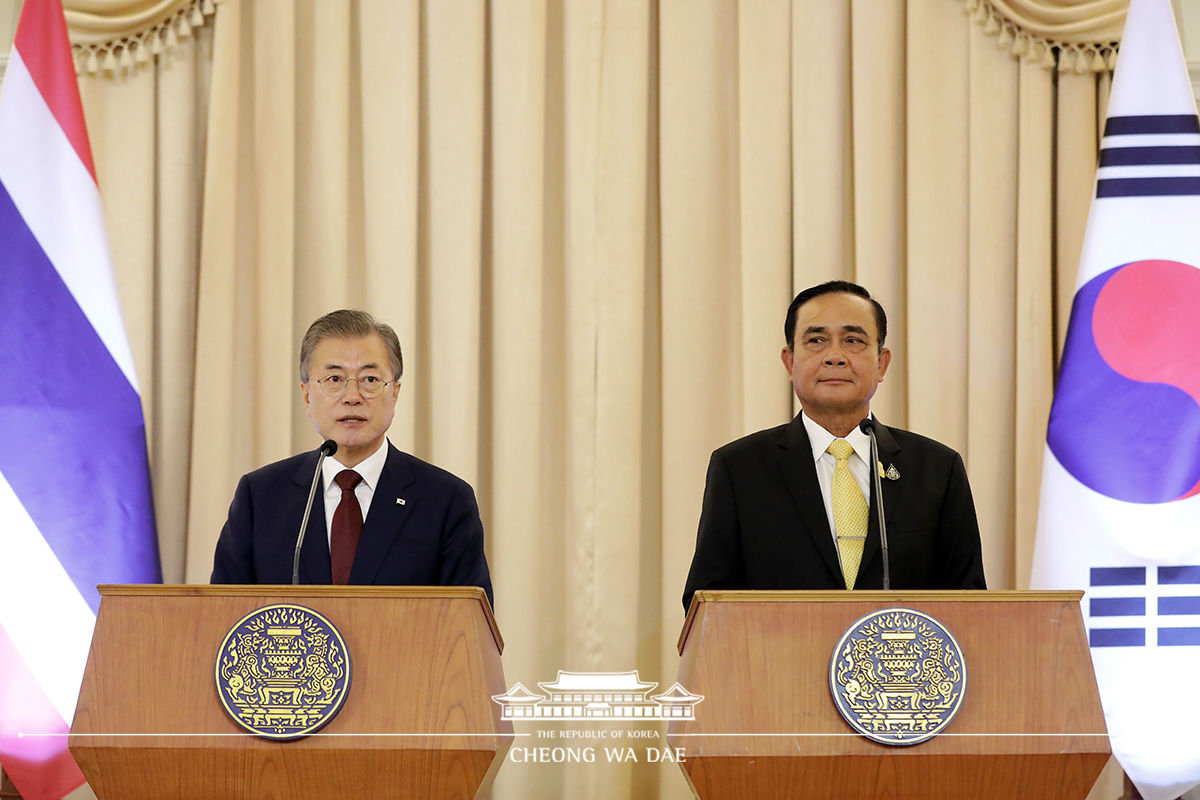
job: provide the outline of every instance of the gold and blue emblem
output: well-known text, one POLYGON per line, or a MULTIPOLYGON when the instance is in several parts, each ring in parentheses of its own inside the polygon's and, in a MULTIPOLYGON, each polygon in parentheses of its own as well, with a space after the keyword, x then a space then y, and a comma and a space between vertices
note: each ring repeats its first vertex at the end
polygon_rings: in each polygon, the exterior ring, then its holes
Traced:
POLYGON ((351 672, 350 656, 340 632, 330 621, 316 611, 299 605, 279 604, 260 608, 248 614, 232 627, 223 641, 215 662, 215 677, 217 693, 225 710, 239 726, 259 736, 274 740, 292 740, 312 734, 332 719, 339 711, 349 691, 351 672))
POLYGON ((947 628, 931 616, 911 609, 893 608, 874 612, 858 620, 844 633, 833 652, 830 667, 830 688, 836 707, 852 729, 871 740, 888 745, 910 745, 925 741, 942 732, 959 712, 966 689, 967 673, 961 647, 947 628))

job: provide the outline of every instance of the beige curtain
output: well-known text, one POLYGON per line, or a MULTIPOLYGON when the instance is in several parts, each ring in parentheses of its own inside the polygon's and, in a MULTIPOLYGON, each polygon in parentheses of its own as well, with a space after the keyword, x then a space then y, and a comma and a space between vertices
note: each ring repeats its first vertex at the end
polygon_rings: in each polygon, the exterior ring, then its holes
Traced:
MULTIPOLYGON (((998 48, 955 0, 610 0, 604 3, 557 0, 225 0, 209 24, 148 66, 81 79, 125 311, 146 406, 166 580, 204 582, 235 480, 245 471, 318 444, 297 400, 296 342, 311 319, 341 305, 366 308, 398 328, 408 362, 392 442, 471 481, 482 503, 509 682, 551 680, 557 670, 627 670, 669 686, 707 459, 712 449, 739 435, 787 420, 795 408, 779 357, 783 312, 795 291, 822 280, 846 277, 866 284, 888 308, 894 363, 874 405, 882 420, 939 438, 965 454, 979 510, 990 586, 1027 586, 1047 414, 1093 176, 1107 76, 1051 70, 998 48)), ((688 796, 677 770, 602 764, 569 769, 507 763, 497 780, 496 798, 631 798, 688 796)))

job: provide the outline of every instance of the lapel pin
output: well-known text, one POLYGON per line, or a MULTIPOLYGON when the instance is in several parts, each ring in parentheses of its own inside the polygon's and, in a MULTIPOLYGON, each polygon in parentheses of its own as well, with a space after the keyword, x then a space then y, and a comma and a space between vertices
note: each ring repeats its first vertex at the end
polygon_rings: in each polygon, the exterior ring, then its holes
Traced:
POLYGON ((889 480, 898 480, 900 477, 900 473, 894 465, 895 464, 889 464, 884 476, 889 480))
POLYGON ((405 499, 401 498, 396 498, 396 504, 403 506, 407 504, 406 503, 405 499))
POLYGON ((882 462, 877 462, 879 477, 881 478, 888 477, 883 466, 882 462))

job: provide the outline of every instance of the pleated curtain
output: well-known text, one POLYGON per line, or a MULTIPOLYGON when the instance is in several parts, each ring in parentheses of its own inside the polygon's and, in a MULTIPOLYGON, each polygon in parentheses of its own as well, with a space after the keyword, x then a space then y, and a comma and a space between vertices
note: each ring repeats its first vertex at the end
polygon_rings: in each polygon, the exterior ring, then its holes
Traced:
MULTIPOLYGON (((1020 2, 939 0, 353 0, 226 0, 148 62, 80 72, 125 316, 147 413, 164 573, 169 582, 206 582, 234 484, 243 472, 320 444, 298 401, 297 342, 313 318, 338 307, 366 308, 398 329, 407 362, 391 441, 469 480, 481 501, 509 683, 553 680, 557 670, 639 670, 644 681, 674 681, 681 592, 693 548, 707 459, 717 445, 789 419, 797 409, 779 355, 785 309, 796 290, 839 277, 864 283, 887 307, 893 363, 872 407, 883 421, 934 437, 964 453, 979 512, 989 587, 1027 586, 1047 416, 1091 190, 1109 73, 1044 66, 1000 34, 1020 17, 1020 2)), ((679 771, 655 766, 507 764, 498 778, 495 798, 686 798, 679 771)), ((1030 30, 1030 41, 1069 41, 1060 30, 1030 30)))

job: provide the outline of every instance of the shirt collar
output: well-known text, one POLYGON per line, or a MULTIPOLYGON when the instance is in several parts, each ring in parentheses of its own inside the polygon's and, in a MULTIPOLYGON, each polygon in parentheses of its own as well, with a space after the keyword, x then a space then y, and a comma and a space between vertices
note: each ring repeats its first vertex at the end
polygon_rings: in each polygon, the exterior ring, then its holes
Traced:
MULTIPOLYGON (((388 441, 385 437, 376 451, 354 467, 352 469, 360 475, 364 484, 373 492, 376 488, 386 461, 388 441)), ((322 467, 322 473, 326 488, 333 486, 333 480, 337 474, 349 467, 344 466, 335 456, 326 459, 322 467)))
MULTIPOLYGON (((837 437, 828 431, 801 411, 801 417, 811 445, 814 462, 818 461, 826 453, 829 446, 837 437)), ((853 448, 856 455, 866 464, 870 464, 870 437, 856 426, 847 436, 843 437, 853 448)))

